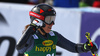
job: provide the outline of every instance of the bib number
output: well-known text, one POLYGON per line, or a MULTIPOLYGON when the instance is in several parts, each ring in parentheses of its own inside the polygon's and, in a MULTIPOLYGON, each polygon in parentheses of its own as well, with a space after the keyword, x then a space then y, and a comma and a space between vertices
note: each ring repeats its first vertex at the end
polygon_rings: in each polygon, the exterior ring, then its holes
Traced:
POLYGON ((54 53, 50 54, 45 55, 47 56, 54 56, 54 53))

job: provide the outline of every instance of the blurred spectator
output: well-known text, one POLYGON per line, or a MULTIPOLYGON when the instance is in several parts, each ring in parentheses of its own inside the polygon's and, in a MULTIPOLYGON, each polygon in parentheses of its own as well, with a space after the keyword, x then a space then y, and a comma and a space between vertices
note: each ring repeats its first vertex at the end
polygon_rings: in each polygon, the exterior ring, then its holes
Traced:
POLYGON ((95 0, 93 4, 93 7, 97 7, 100 8, 100 0, 95 0))
POLYGON ((27 0, 0 0, 0 2, 5 2, 16 3, 27 3, 29 1, 27 0))
POLYGON ((28 0, 28 4, 34 4, 35 5, 41 3, 45 3, 45 0, 28 0))
POLYGON ((49 5, 53 6, 53 0, 46 0, 45 3, 49 5))
POLYGON ((92 6, 94 1, 95 0, 81 0, 79 3, 79 7, 81 7, 92 6))
POLYGON ((79 0, 54 0, 53 6, 54 5, 56 7, 79 7, 79 0))
POLYGON ((28 4, 38 4, 39 2, 39 0, 28 0, 28 4))
POLYGON ((0 0, 0 2, 8 2, 13 3, 17 3, 30 4, 35 4, 44 3, 46 1, 44 0, 0 0))

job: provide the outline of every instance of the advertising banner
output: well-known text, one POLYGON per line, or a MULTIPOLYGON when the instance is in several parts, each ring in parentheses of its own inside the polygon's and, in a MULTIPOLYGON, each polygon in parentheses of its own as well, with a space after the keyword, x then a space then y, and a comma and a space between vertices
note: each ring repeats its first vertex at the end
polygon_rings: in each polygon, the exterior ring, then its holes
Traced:
MULTIPOLYGON (((52 28, 52 30, 59 32, 61 34, 67 39, 75 43, 85 43, 87 41, 85 35, 86 32, 90 32, 91 37, 92 41, 96 42, 98 46, 100 46, 100 40, 99 42, 100 38, 100 13, 95 13, 83 12, 83 13, 80 11, 75 11, 72 7, 71 9, 65 8, 58 8, 54 7, 57 13, 55 21, 55 24, 52 28)), ((31 5, 17 4, 4 3, 0 3, 0 56, 23 56, 23 54, 19 54, 15 47, 16 47, 16 45, 22 34, 22 32, 24 29, 24 27, 28 24, 30 24, 30 20, 29 11, 35 6, 31 5)), ((86 53, 82 53, 79 55, 78 53, 74 53, 70 52, 69 51, 57 46, 57 51, 56 56, 92 56, 90 52, 86 53)), ((100 50, 98 52, 99 56, 100 54, 100 50)), ((99 47, 98 48, 100 49, 99 47)))
MULTIPOLYGON (((35 6, 28 5, 14 4, 0 3, 0 56, 23 56, 23 54, 19 54, 15 47, 16 47, 16 45, 22 34, 22 32, 24 29, 25 25, 30 24, 30 22, 29 11, 35 6)), ((81 14, 80 12, 76 12, 72 10, 72 11, 66 9, 60 8, 55 8, 55 9, 57 13, 56 20, 55 19, 55 24, 52 29, 53 30, 58 32, 64 36, 66 38, 73 42, 78 43, 79 41, 79 31, 80 33, 79 29, 80 29, 81 14)), ((61 48, 57 46, 57 50, 56 55, 61 56, 69 56, 73 55, 71 56, 75 56, 79 55, 77 53, 73 53, 61 48)))
MULTIPOLYGON (((81 38, 80 39, 81 43, 85 43, 87 40, 86 36, 85 38, 85 33, 88 32, 90 32, 90 36, 93 42, 97 43, 98 47, 99 49, 100 46, 100 13, 93 13, 85 12, 83 13, 82 14, 81 27, 81 32, 80 36, 81 38)), ((83 53, 79 55, 81 56, 92 56, 91 52, 86 52, 88 53, 83 53)), ((100 54, 100 49, 98 51, 99 56, 100 54)))
POLYGON ((24 31, 24 26, 28 24, 29 24, 30 20, 29 15, 28 16, 29 10, 28 9, 32 7, 25 8, 26 7, 28 6, 23 6, 24 5, 19 6, 16 4, 10 4, 4 3, 0 3, 0 56, 18 56, 19 54, 16 49, 15 46, 16 48, 16 44, 20 37, 21 37, 22 33, 23 29, 24 31), (25 7, 23 8, 21 7, 25 7))

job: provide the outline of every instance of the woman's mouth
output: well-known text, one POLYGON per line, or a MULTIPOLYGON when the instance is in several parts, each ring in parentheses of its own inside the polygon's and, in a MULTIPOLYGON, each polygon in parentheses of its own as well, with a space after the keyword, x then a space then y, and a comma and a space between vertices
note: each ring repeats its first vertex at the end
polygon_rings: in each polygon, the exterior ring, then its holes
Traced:
POLYGON ((50 29, 51 29, 51 27, 47 27, 50 29))

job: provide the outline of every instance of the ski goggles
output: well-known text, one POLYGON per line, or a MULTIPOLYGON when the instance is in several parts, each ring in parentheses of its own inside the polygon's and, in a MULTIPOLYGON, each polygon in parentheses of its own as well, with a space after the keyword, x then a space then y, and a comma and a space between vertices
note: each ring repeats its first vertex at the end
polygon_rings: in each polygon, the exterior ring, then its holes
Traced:
POLYGON ((45 20, 45 23, 49 24, 53 23, 54 25, 55 19, 56 16, 46 16, 44 22, 45 20))
POLYGON ((53 22, 54 24, 55 20, 55 17, 57 16, 47 16, 45 17, 34 12, 30 11, 29 14, 29 15, 37 18, 44 21, 45 23, 50 24, 53 22))

